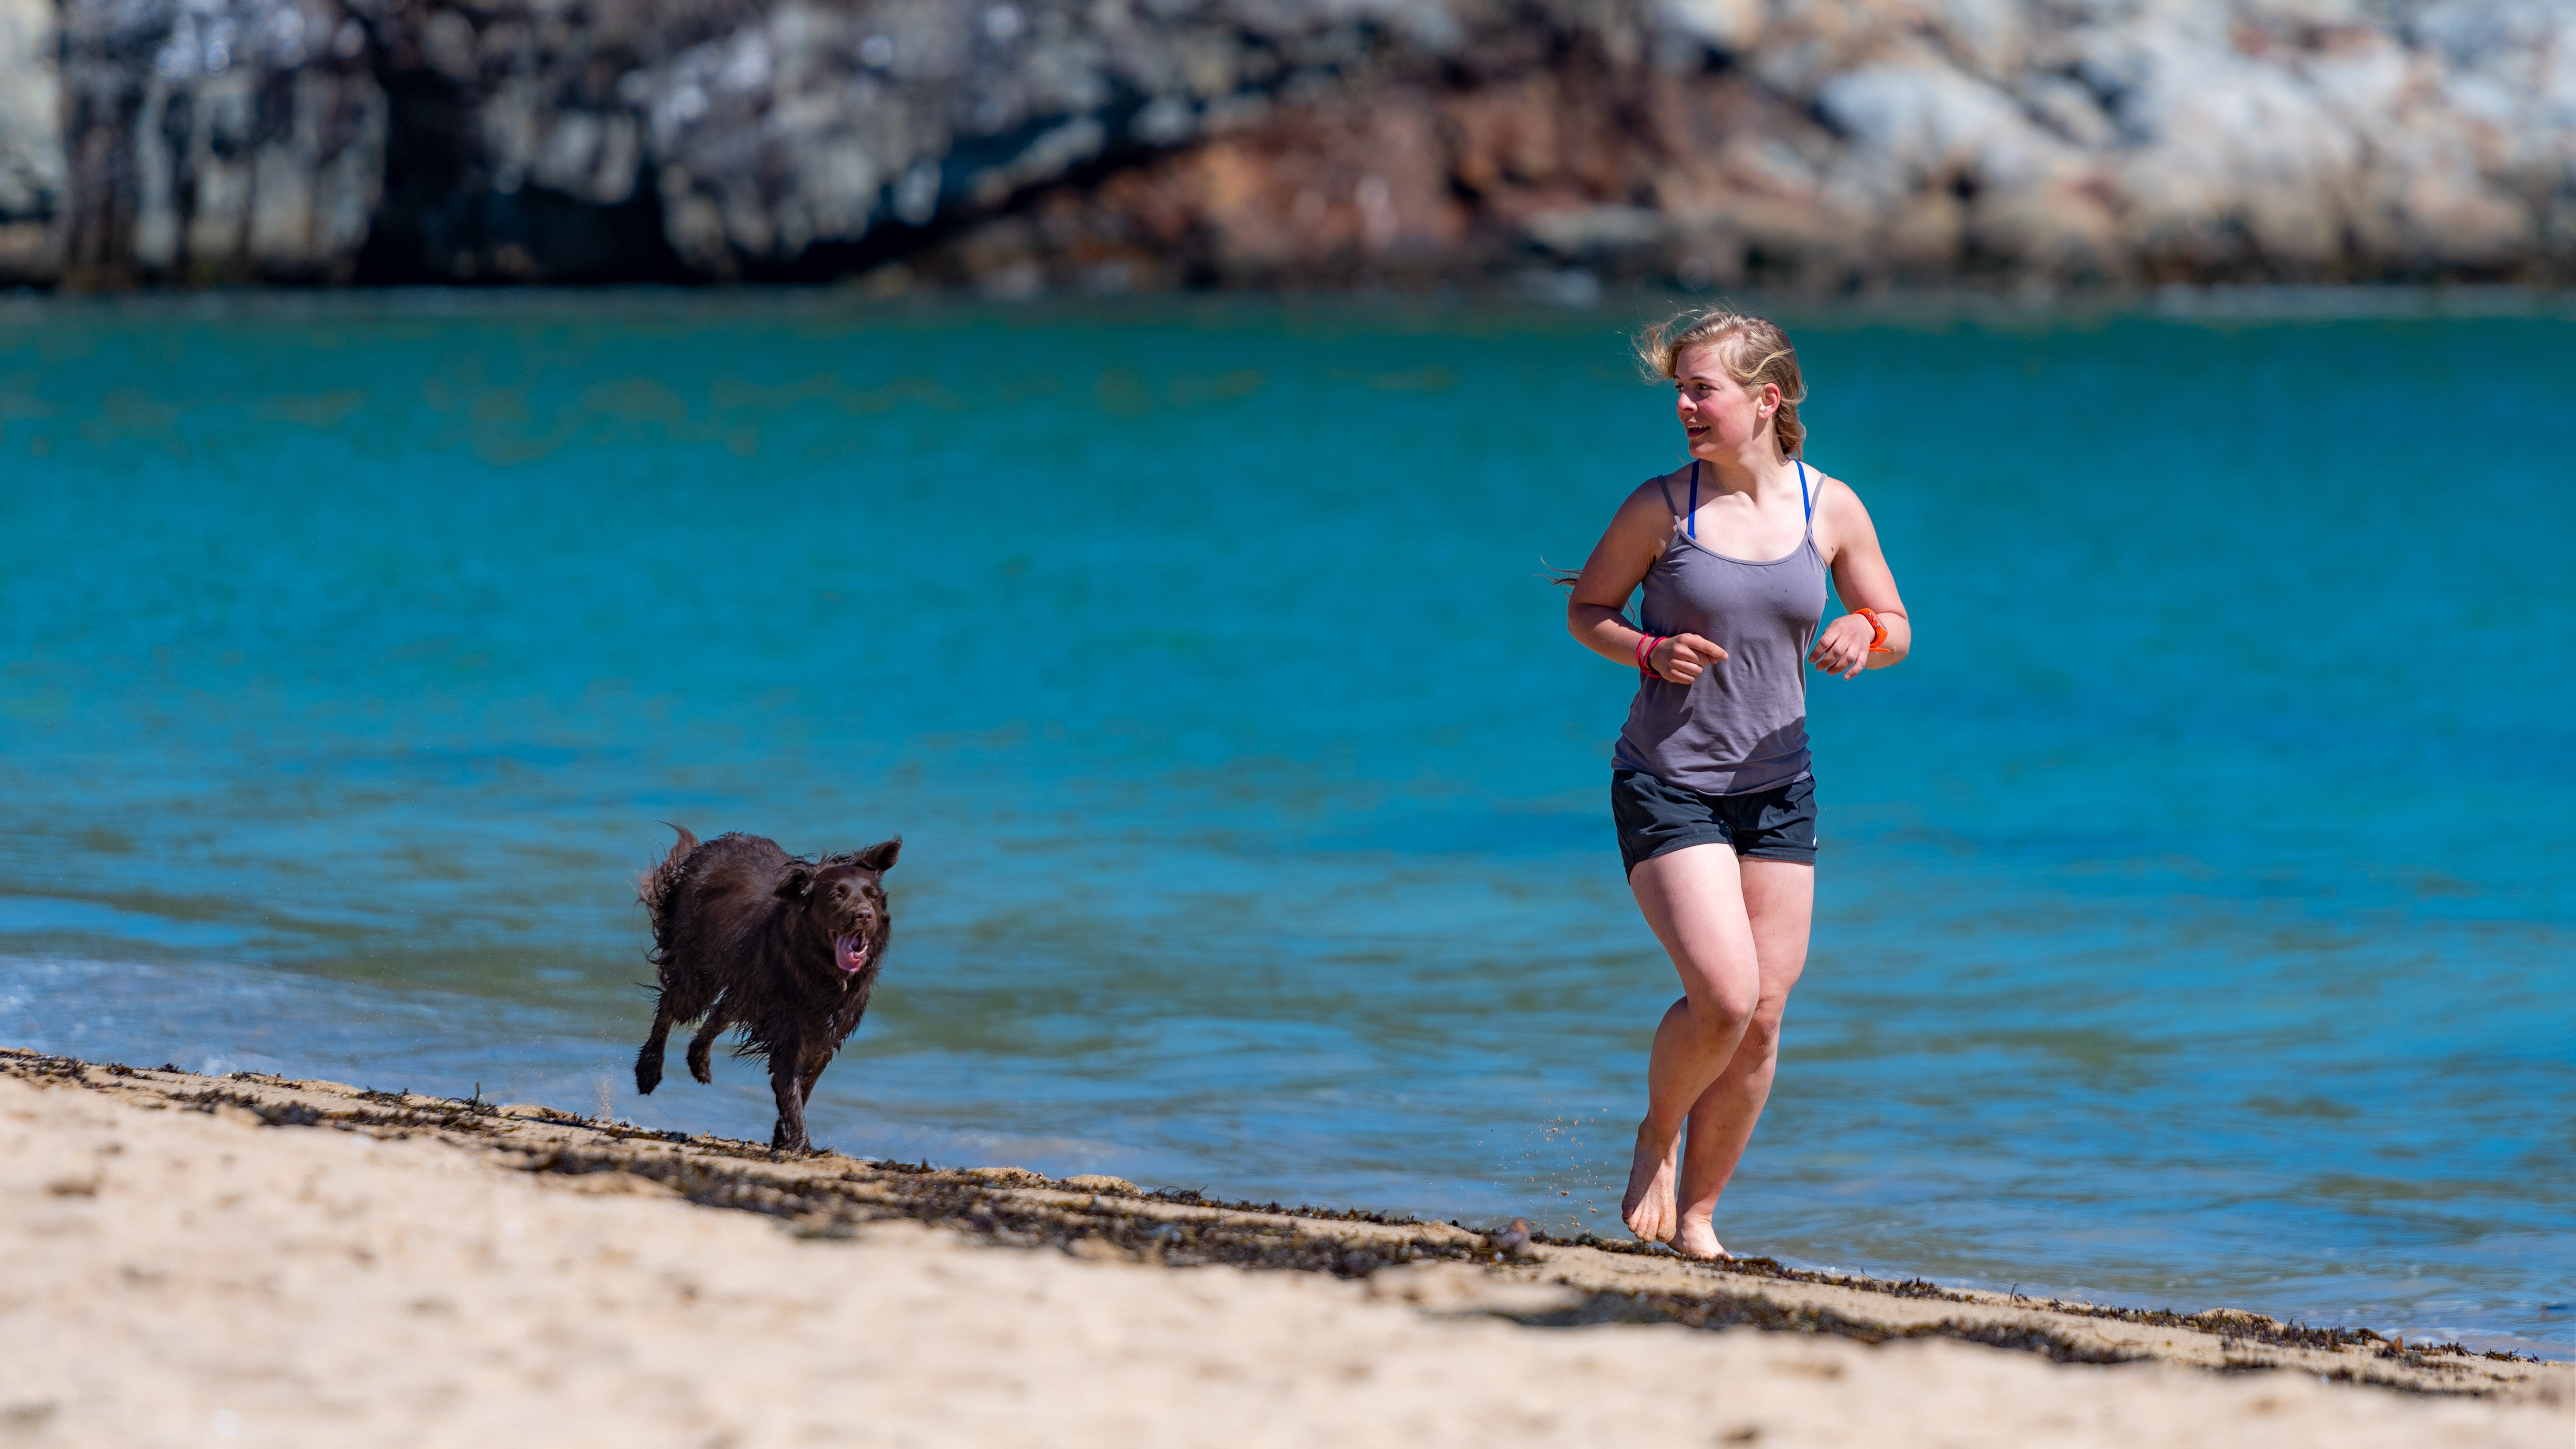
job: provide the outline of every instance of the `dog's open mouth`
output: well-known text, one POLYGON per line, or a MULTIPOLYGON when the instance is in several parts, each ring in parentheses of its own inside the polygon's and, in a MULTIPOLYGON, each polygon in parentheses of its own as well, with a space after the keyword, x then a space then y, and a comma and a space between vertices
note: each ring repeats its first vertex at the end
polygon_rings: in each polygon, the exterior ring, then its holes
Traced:
POLYGON ((834 957, 837 966, 846 973, 855 973, 863 969, 869 956, 869 943, 860 935, 854 933, 835 936, 834 941, 834 957))

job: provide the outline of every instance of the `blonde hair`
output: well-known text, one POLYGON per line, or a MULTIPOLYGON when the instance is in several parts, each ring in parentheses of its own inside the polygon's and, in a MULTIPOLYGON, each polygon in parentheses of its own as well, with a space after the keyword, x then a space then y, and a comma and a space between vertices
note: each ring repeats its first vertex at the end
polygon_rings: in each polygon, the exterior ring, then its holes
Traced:
POLYGON ((1773 420, 1777 445, 1784 460, 1800 456, 1806 432, 1797 412, 1806 395, 1797 354, 1784 330, 1766 318, 1720 309, 1686 311, 1642 329, 1633 340, 1638 361, 1650 378, 1677 379, 1682 355, 1693 349, 1715 346, 1721 368, 1740 385, 1755 392, 1767 383, 1780 389, 1780 403, 1773 420))

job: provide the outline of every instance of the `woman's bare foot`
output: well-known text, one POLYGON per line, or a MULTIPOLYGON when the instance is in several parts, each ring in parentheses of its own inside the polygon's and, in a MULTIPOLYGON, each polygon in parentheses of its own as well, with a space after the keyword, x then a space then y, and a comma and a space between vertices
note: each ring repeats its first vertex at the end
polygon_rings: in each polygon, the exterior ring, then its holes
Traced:
POLYGON ((1665 1145, 1659 1150, 1649 1142, 1645 1125, 1641 1124, 1637 1137, 1629 1182, 1623 1200, 1622 1217, 1631 1232, 1641 1241, 1660 1242, 1669 1240, 1676 1230, 1678 1214, 1676 1194, 1676 1143, 1665 1145))
POLYGON ((1712 1220, 1707 1217, 1681 1216, 1669 1245, 1682 1256, 1703 1260, 1731 1259, 1714 1232, 1712 1220))

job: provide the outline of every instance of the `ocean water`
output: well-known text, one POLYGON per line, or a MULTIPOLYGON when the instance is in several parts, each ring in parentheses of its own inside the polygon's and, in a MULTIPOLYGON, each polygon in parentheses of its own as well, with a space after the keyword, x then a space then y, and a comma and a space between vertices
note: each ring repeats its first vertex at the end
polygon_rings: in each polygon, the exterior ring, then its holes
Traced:
MULTIPOLYGON (((1009 309, 876 303, 835 295, 25 301, 0 307, 0 1041, 104 1058, 550 1101, 666 1126, 760 1135, 769 1119, 756 1063, 633 1095, 646 937, 631 885, 677 823, 830 850, 901 834, 896 934, 876 1008, 817 1093, 818 1139, 855 1154, 1106 1172, 1213 1193, 1612 1231, 1650 1027, 1676 983, 1626 896, 1606 816, 1607 756, 1632 680, 1568 641, 1542 565, 1578 563, 1624 490, 1677 458, 1665 395, 1634 380, 1620 337, 1639 311, 1229 302, 1009 309)), ((2561 315, 2446 317, 1819 312, 1792 317, 1813 384, 1811 458, 1869 501, 1920 632, 1902 668, 1811 688, 1825 839, 1817 930, 1772 1107, 1718 1222, 1730 1247, 1800 1263, 2576 1352, 2576 710, 2564 643, 2576 617, 2576 323, 2561 315)))

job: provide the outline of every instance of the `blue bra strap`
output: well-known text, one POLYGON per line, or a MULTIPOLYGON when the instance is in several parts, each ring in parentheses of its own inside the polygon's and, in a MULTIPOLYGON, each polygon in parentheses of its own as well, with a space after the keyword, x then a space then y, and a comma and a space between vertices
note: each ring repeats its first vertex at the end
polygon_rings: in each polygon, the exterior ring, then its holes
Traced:
POLYGON ((1690 511, 1686 516, 1686 532, 1692 539, 1696 538, 1695 525, 1697 502, 1697 486, 1700 465, 1699 460, 1694 459, 1690 477, 1690 511))
POLYGON ((1796 465, 1801 484, 1802 506, 1807 524, 1812 527, 1812 501, 1802 460, 1793 460, 1796 465))

